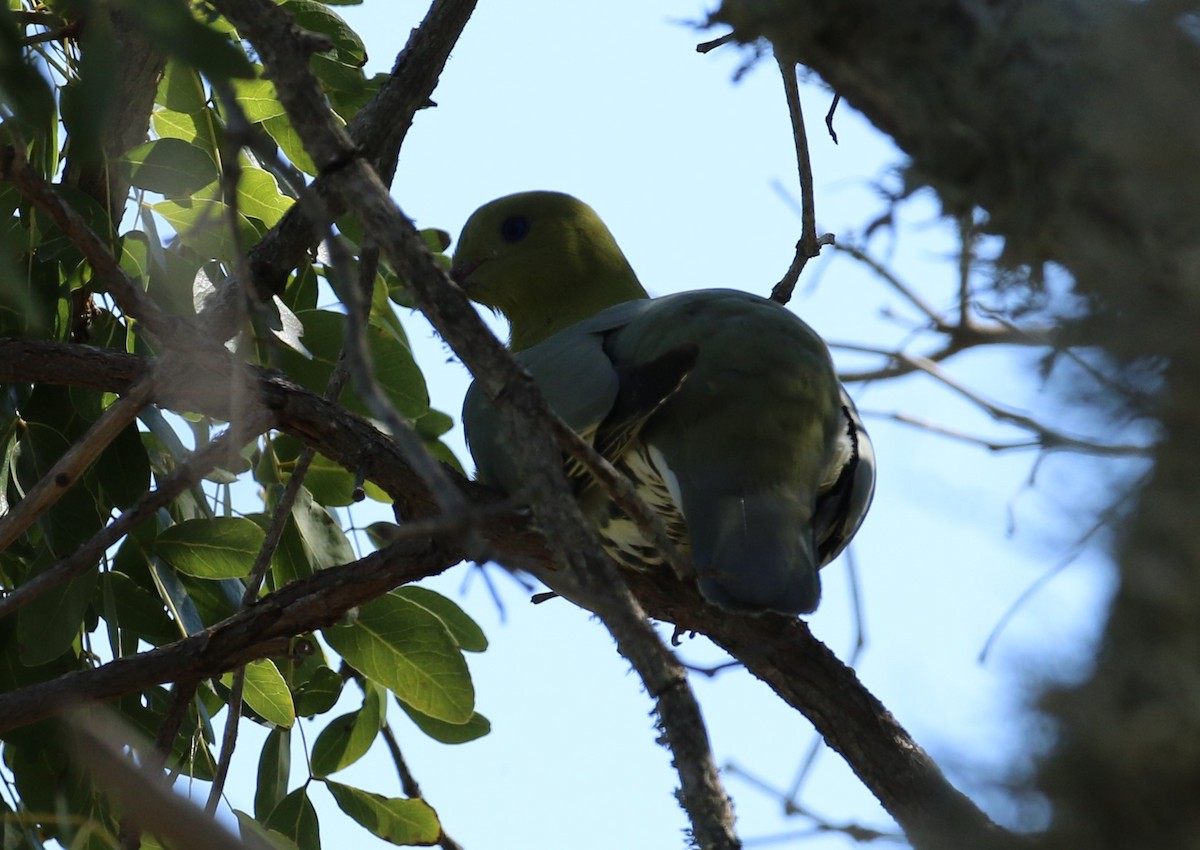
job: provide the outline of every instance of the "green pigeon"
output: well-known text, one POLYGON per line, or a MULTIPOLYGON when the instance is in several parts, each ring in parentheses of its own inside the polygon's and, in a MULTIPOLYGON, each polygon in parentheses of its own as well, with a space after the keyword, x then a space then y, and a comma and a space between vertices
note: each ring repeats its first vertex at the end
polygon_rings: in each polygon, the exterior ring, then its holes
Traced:
MULTIPOLYGON (((708 601, 731 611, 799 614, 814 611, 820 598, 819 568, 837 557, 857 531, 873 499, 875 454, 852 401, 838 382, 827 347, 811 328, 782 305, 746 292, 716 288, 650 299, 605 224, 590 207, 567 194, 537 191, 505 196, 480 208, 468 219, 455 250, 451 274, 473 300, 502 313, 511 322, 511 348, 559 416, 631 480, 642 497, 659 512, 672 539, 694 563, 699 589, 708 601)), ((610 555, 626 568, 647 569, 662 565, 661 554, 584 471, 568 468, 582 510, 598 530, 610 555)), ((464 401, 463 423, 480 480, 513 494, 520 490, 521 477, 497 432, 497 415, 483 391, 473 384, 464 401)))

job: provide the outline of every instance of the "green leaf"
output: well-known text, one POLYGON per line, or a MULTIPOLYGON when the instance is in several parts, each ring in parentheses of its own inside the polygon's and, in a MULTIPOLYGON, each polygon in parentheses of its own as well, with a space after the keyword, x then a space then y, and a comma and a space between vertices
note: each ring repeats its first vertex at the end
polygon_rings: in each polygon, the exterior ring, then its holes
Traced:
POLYGON ((284 291, 283 298, 286 305, 295 313, 305 310, 315 309, 318 297, 318 279, 311 263, 305 261, 299 267, 284 291))
MULTIPOLYGON (((84 434, 100 413, 100 394, 92 391, 43 385, 37 386, 19 405, 20 425, 12 469, 21 491, 27 492, 52 469, 55 462, 84 434)), ((37 524, 50 551, 57 557, 64 557, 85 541, 103 525, 112 506, 101 491, 94 470, 88 470, 61 494, 55 505, 38 519, 37 524)))
POLYGON ((236 99, 250 123, 259 123, 271 118, 286 115, 286 111, 278 98, 274 84, 268 80, 259 78, 247 80, 237 80, 233 84, 236 99))
POLYGON ((402 532, 402 526, 388 521, 378 521, 368 525, 363 529, 371 542, 377 549, 382 549, 399 539, 402 532))
MULTIPOLYGON (((311 494, 314 500, 324 506, 336 507, 354 504, 354 487, 357 477, 342 466, 317 452, 311 462, 304 480, 304 486, 311 494)), ((298 439, 281 433, 271 443, 279 468, 281 483, 285 483, 290 479, 303 445, 298 439)))
MULTIPOLYGON (((268 659, 261 659, 247 663, 243 698, 247 705, 262 718, 278 727, 290 728, 295 720, 295 712, 290 691, 284 679, 272 661, 268 659)), ((230 687, 234 673, 227 673, 222 678, 223 683, 230 687)))
MULTIPOLYGON (((368 348, 372 358, 375 377, 388 400, 403 415, 410 418, 421 417, 429 408, 429 398, 423 374, 414 360, 406 340, 383 321, 372 317, 366 329, 368 348)), ((322 310, 305 310, 296 312, 305 327, 304 342, 313 356, 311 361, 288 349, 280 350, 279 362, 282 368, 295 380, 315 392, 323 392, 341 351, 346 327, 346 318, 343 314, 322 310)), ((348 408, 362 415, 369 415, 357 394, 347 393, 344 401, 348 408)))
POLYGON ((393 844, 427 846, 436 844, 441 833, 441 828, 436 813, 425 801, 420 799, 388 798, 325 779, 325 783, 341 810, 377 836, 393 844))
POLYGON ((149 238, 147 234, 139 230, 131 230, 123 234, 121 238, 119 262, 121 268, 145 289, 149 284, 151 262, 149 238))
POLYGON ((322 506, 314 502, 311 496, 303 487, 293 506, 291 518, 309 561, 316 570, 350 562, 355 559, 355 553, 339 522, 322 506))
POLYGON ((366 87, 367 81, 360 62, 344 62, 324 54, 314 54, 311 61, 312 69, 323 89, 328 92, 356 95, 366 87))
POLYGON ((27 61, 22 28, 8 8, 0 10, 0 99, 27 128, 39 131, 51 123, 54 112, 54 97, 51 86, 37 69, 32 62, 27 61))
POLYGON ((205 579, 240 578, 248 576, 265 537, 264 532, 251 520, 234 517, 218 517, 209 519, 193 519, 170 527, 160 533, 155 544, 155 553, 181 573, 205 579))
POLYGON ((116 77, 119 58, 117 44, 111 20, 106 14, 90 19, 88 25, 82 29, 79 58, 65 85, 59 88, 59 108, 69 145, 72 162, 92 168, 103 167, 104 154, 101 149, 101 132, 112 111, 117 90, 112 81, 116 77))
POLYGON ((451 242, 451 236, 447 231, 437 228, 429 228, 418 231, 425 242, 427 248, 434 253, 443 253, 448 249, 451 242))
POLYGON ((261 751, 257 771, 257 780, 254 799, 254 809, 256 817, 263 821, 273 811, 286 795, 290 772, 290 731, 282 728, 274 728, 268 734, 261 751))
POLYGON ((313 745, 310 762, 313 775, 319 779, 349 766, 366 754, 375 740, 382 725, 386 706, 385 697, 380 688, 367 682, 362 709, 336 717, 323 729, 313 745))
MULTIPOLYGON (((247 847, 261 847, 265 845, 273 850, 299 850, 297 843, 276 830, 271 830, 266 828, 247 813, 234 808, 234 813, 238 820, 240 836, 247 847)), ((145 841, 143 837, 142 846, 145 849, 145 841)))
POLYGON ((335 705, 341 694, 344 681, 336 671, 328 667, 321 667, 312 677, 301 686, 295 697, 297 715, 310 717, 327 712, 335 705))
POLYGON ((435 719, 415 710, 402 701, 396 700, 401 707, 418 728, 428 736, 444 744, 459 744, 473 741, 491 732, 490 720, 478 713, 473 713, 465 724, 453 724, 435 719))
POLYGON ((131 185, 170 197, 177 196, 187 197, 217 179, 219 175, 216 163, 209 152, 200 146, 177 138, 163 138, 147 142, 134 148, 125 155, 124 159, 131 164, 131 185))
POLYGON ((71 649, 83 629, 83 617, 92 599, 98 572, 91 570, 83 575, 44 593, 17 611, 17 632, 22 662, 28 665, 40 665, 53 660, 71 649))
POLYGON ((349 62, 357 61, 359 65, 365 63, 367 54, 362 39, 345 20, 324 5, 313 0, 283 0, 280 5, 292 15, 295 23, 304 29, 328 36, 333 45, 332 54, 342 61, 349 62))
POLYGON ((293 198, 283 195, 274 176, 262 169, 244 166, 238 185, 238 197, 239 211, 247 216, 261 220, 268 227, 274 226, 294 202, 293 198))
POLYGON ((312 176, 317 176, 318 170, 315 164, 305 149, 302 141, 285 114, 265 119, 261 125, 276 143, 288 161, 298 169, 312 176))
POLYGON ((162 645, 178 637, 178 630, 168 615, 163 601, 148 591, 123 572, 111 570, 100 575, 101 588, 113 601, 114 625, 125 631, 129 631, 153 645, 162 645))
POLYGON ((149 489, 151 472, 148 456, 135 423, 129 423, 101 454, 96 463, 95 470, 104 493, 118 508, 128 509, 149 489))
MULTIPOLYGON (((156 94, 156 103, 173 112, 195 115, 205 110, 208 100, 208 96, 200 76, 193 67, 173 59, 168 61, 156 94)), ((240 79, 235 85, 240 84, 240 79)))
MULTIPOLYGON (((67 741, 58 723, 42 722, 32 726, 6 732, 4 744, 4 762, 6 771, 15 781, 17 795, 25 812, 56 812, 59 818, 47 818, 41 821, 42 838, 65 837, 63 829, 71 823, 86 820, 93 807, 93 792, 87 779, 81 772, 69 770, 70 755, 67 741)), ((28 842, 18 845, 21 849, 32 847, 28 842)))
MULTIPOLYGON (((228 206, 220 197, 220 188, 214 183, 202 188, 191 197, 168 200, 149 205, 151 209, 163 217, 176 231, 181 242, 191 248, 205 259, 232 260, 238 250, 230 231, 230 212, 228 206)), ((239 211, 237 218, 238 235, 244 247, 254 244, 259 238, 258 231, 245 215, 239 211)))
POLYGON ((151 118, 151 126, 160 138, 173 138, 197 145, 208 153, 214 162, 218 161, 218 129, 215 124, 213 112, 206 110, 194 114, 179 112, 167 109, 158 109, 153 112, 151 118))
POLYGON ((439 618, 420 605, 393 593, 374 600, 361 608, 357 620, 351 624, 324 629, 323 633, 328 643, 355 668, 394 692, 397 696, 423 713, 451 723, 465 723, 473 713, 474 691, 466 664, 457 644, 439 618))
POLYGON ((145 3, 138 0, 124 0, 118 4, 126 11, 129 24, 141 30, 153 44, 168 54, 187 63, 206 75, 223 78, 232 77, 253 77, 256 71, 243 52, 225 35, 197 20, 183 0, 160 0, 154 3, 145 3))
POLYGON ((394 590, 396 595, 414 602, 439 618, 463 650, 473 652, 483 652, 488 647, 488 642, 481 628, 457 603, 445 596, 427 588, 413 585, 407 585, 394 590))
POLYGON ((286 796, 267 818, 265 825, 268 829, 277 831, 295 842, 301 850, 320 850, 319 823, 315 809, 307 795, 307 786, 302 786, 286 796))

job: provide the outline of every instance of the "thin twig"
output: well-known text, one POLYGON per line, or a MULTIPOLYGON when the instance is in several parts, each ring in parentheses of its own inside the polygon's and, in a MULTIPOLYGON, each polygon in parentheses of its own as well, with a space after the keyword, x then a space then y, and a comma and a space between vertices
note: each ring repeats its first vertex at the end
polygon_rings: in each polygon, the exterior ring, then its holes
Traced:
MULTIPOLYGON (((412 774, 401 751, 393 729, 390 724, 385 722, 380 731, 394 763, 400 780, 403 793, 409 798, 418 799, 424 799, 419 783, 412 774)), ((444 828, 439 835, 437 844, 444 850, 463 850, 462 846, 455 840, 444 832, 444 828)))
POLYGON ((970 280, 975 263, 975 244, 977 240, 977 234, 974 228, 973 215, 970 211, 957 216, 960 239, 960 250, 958 260, 958 288, 959 292, 958 305, 959 312, 958 321, 959 327, 967 327, 972 324, 970 280))
POLYGON ((1122 490, 1117 499, 1106 507, 1088 529, 1077 539, 1069 552, 1023 590, 999 619, 986 639, 977 658, 978 663, 982 664, 986 662, 994 646, 1009 623, 1024 604, 1077 559, 1099 532, 1106 528, 1115 527, 1121 512, 1127 509, 1150 479, 1151 472, 1147 472, 1132 486, 1122 490))
POLYGON ((785 305, 790 299, 801 274, 808 261, 819 254, 822 245, 835 243, 832 233, 817 237, 815 217, 815 196, 811 163, 799 92, 795 63, 785 61, 777 56, 776 60, 782 76, 785 95, 792 126, 801 193, 802 230, 793 261, 782 279, 773 287, 770 299, 785 305))
POLYGON ((172 792, 159 772, 137 762, 129 753, 148 753, 152 746, 113 714, 90 712, 74 715, 70 724, 74 745, 71 750, 92 775, 96 787, 111 795, 125 812, 135 813, 140 825, 159 838, 163 845, 184 850, 246 850, 247 845, 185 798, 172 792))
MULTIPOLYGON (((856 547, 852 544, 845 552, 846 570, 849 584, 854 627, 854 639, 847 660, 847 666, 855 670, 867 644, 864 608, 862 602, 861 584, 857 562, 856 547)), ((786 806, 798 806, 797 799, 805 782, 810 775, 819 754, 826 749, 823 740, 816 734, 810 742, 785 798, 786 806)))
POLYGON ((242 428, 250 430, 240 433, 231 428, 158 480, 158 488, 145 493, 117 519, 100 530, 74 552, 50 568, 35 576, 0 599, 0 618, 7 616, 49 590, 93 568, 103 553, 143 521, 187 489, 193 486, 232 452, 242 445, 242 441, 266 426, 264 421, 243 421, 242 428))
MULTIPOLYGON (((786 799, 782 792, 761 778, 732 763, 726 763, 725 768, 726 772, 737 776, 751 786, 773 797, 785 800, 785 812, 790 816, 801 816, 812 822, 816 834, 827 833, 838 833, 850 838, 857 843, 866 843, 878 840, 897 841, 905 841, 905 835, 881 830, 856 824, 837 824, 809 809, 798 805, 786 799)), ((747 846, 774 842, 774 838, 761 837, 746 841, 747 846)))
MULTIPOLYGON (((197 679, 187 679, 175 683, 172 689, 171 701, 156 735, 153 749, 147 756, 144 768, 149 775, 160 774, 168 762, 174 742, 178 734, 188 707, 197 692, 197 679)), ((141 824, 134 815, 127 813, 122 818, 120 825, 120 839, 123 847, 140 847, 141 824)))
POLYGON ((683 578, 694 575, 694 567, 671 538, 661 517, 638 493, 628 478, 618 470, 560 419, 556 417, 551 423, 555 437, 561 447, 575 460, 580 463, 605 491, 607 496, 633 520, 640 530, 649 537, 656 550, 678 577, 683 578))
POLYGON ((834 116, 841 99, 840 93, 835 93, 825 117, 825 125, 832 140, 836 145, 838 142, 838 137, 833 125, 834 116))
POLYGON ((94 274, 94 284, 108 292, 125 315, 137 318, 150 335, 160 340, 169 340, 175 349, 188 348, 209 352, 218 346, 200 335, 189 321, 164 312, 128 274, 119 264, 109 247, 88 225, 80 215, 60 198, 53 188, 28 162, 20 152, 10 146, 0 146, 0 178, 8 181, 34 206, 49 215, 86 258, 94 274))
POLYGON ((872 256, 862 247, 843 241, 835 245, 835 250, 847 254, 865 265, 881 279, 912 304, 931 321, 935 330, 945 332, 949 330, 950 326, 936 309, 917 294, 915 290, 899 279, 893 272, 872 256))
POLYGON ((154 396, 156 389, 156 378, 151 374, 142 379, 125 394, 104 411, 81 438, 68 449, 7 514, 0 518, 0 552, 19 537, 81 479, 84 474, 118 435, 135 420, 139 412, 154 396))
POLYGON ((1150 456, 1152 447, 1127 444, 1107 445, 1090 438, 1072 436, 1047 426, 1030 417, 987 399, 950 377, 938 364, 921 357, 898 353, 897 357, 933 378, 980 408, 995 420, 1009 423, 1038 435, 1041 446, 1047 450, 1064 449, 1082 451, 1110 456, 1150 456))
POLYGON ((214 814, 220 801, 236 745, 239 728, 240 715, 246 677, 246 666, 242 665, 235 670, 227 701, 228 715, 224 724, 221 747, 218 762, 205 806, 205 812, 210 815, 214 814))
POLYGON ((698 44, 695 49, 698 53, 705 54, 736 39, 735 33, 731 32, 717 38, 698 44))
MULTIPOLYGON (((460 496, 439 463, 432 457, 410 423, 396 411, 379 386, 372 367, 372 358, 365 339, 379 252, 369 247, 364 249, 359 264, 359 275, 354 273, 354 259, 333 229, 332 210, 319 194, 306 187, 295 186, 311 224, 319 234, 328 251, 332 268, 331 283, 347 309, 348 317, 343 353, 345 363, 360 397, 374 416, 383 422, 414 470, 422 477, 447 515, 462 516, 466 513, 460 496)), ((265 140, 247 130, 242 141, 277 172, 286 170, 276 150, 265 145, 265 140)), ((239 126, 251 127, 231 90, 222 97, 223 105, 239 126)))

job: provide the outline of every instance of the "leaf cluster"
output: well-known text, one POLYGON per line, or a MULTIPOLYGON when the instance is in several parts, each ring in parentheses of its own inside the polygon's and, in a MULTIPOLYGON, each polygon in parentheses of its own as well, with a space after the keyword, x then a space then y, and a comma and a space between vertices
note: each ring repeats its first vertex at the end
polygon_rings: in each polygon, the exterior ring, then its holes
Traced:
MULTIPOLYGON (((8 0, 0 12, 0 144, 22 159, 118 262, 120 269, 161 313, 194 323, 212 292, 231 278, 246 254, 292 209, 313 166, 261 66, 235 29, 205 3, 8 0), (125 63, 117 23, 127 24, 159 65, 138 145, 113 150, 116 82, 125 63), (251 154, 235 128, 243 120, 264 143, 251 154)), ((310 785, 323 783, 343 812, 376 835, 397 844, 434 844, 443 833, 435 811, 421 798, 382 796, 332 780, 385 737, 388 702, 394 699, 421 732, 445 743, 466 743, 490 731, 479 712, 464 653, 487 648, 482 631, 454 602, 425 588, 403 587, 376 599, 333 627, 294 638, 236 673, 194 683, 194 697, 177 682, 125 694, 111 706, 124 721, 154 739, 171 775, 221 783, 218 719, 237 724, 237 712, 270 730, 258 758, 258 788, 252 812, 236 812, 243 830, 280 847, 320 847, 310 785), (319 721, 321 727, 298 770, 291 763, 296 720, 319 721), (335 718, 336 705, 359 705, 335 718)), ((81 571, 0 619, 0 692, 10 692, 160 648, 207 630, 290 582, 359 558, 341 509, 365 497, 390 502, 381 489, 287 435, 267 431, 233 447, 81 571)), ((71 225, 7 181, 0 181, 0 336, 66 342, 156 358, 170 352, 175 341, 157 336, 108 293, 71 225)), ((123 426, 90 464, 0 551, 0 583, 9 593, 53 569, 192 458, 226 429, 227 423, 199 413, 180 417, 152 404, 123 426)), ((78 768, 55 720, 47 720, 0 734, 11 799, 0 802, 7 846, 37 846, 51 838, 66 847, 120 847, 124 812, 78 768)), ((0 515, 18 506, 54 477, 72 447, 87 443, 119 398, 104 391, 49 383, 17 383, 0 386, 0 515)), ((273 301, 248 307, 236 351, 244 363, 281 370, 302 388, 326 393, 350 331, 344 311, 318 305, 336 273, 326 257, 308 255, 293 268, 273 301)), ((365 336, 377 384, 434 456, 457 468, 459 463, 440 440, 451 418, 431 408, 425 381, 392 305, 407 303, 404 283, 389 266, 373 268, 365 336)), ((380 79, 365 76, 363 42, 325 2, 281 0, 298 25, 324 41, 310 63, 337 118, 348 123, 378 90, 380 79)), ((336 222, 337 240, 356 263, 364 241, 354 221, 336 222)), ((368 407, 354 388, 341 399, 345 408, 366 416, 368 407)), ((445 248, 443 235, 428 233, 433 251, 445 248)))

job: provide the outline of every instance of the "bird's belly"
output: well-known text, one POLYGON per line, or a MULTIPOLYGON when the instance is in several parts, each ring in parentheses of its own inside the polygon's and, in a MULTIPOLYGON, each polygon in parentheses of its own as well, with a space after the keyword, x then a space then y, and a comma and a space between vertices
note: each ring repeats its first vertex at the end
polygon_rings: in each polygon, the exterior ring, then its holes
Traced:
MULTIPOLYGON (((688 556, 689 544, 687 524, 678 502, 671 474, 659 452, 651 446, 639 442, 613 463, 634 485, 640 497, 659 514, 672 541, 688 556)), ((606 497, 596 516, 596 525, 609 555, 621 565, 629 569, 640 570, 656 568, 664 563, 661 552, 628 516, 606 497)))

